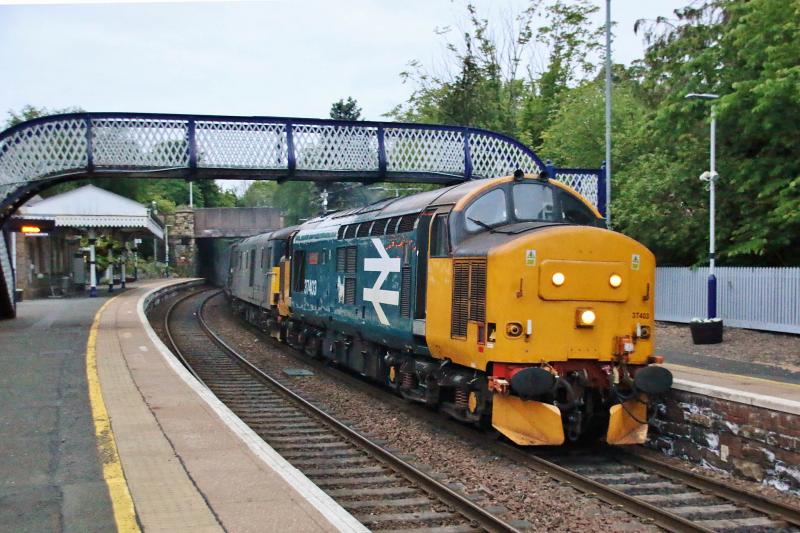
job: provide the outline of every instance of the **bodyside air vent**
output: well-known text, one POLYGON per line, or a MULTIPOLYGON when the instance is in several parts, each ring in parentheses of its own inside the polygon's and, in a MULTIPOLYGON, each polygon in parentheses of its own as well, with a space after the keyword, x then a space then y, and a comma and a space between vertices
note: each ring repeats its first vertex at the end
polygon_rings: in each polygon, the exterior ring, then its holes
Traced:
POLYGON ((470 306, 469 319, 479 322, 485 322, 486 318, 486 264, 484 261, 476 262, 471 262, 470 287, 470 306))
POLYGON ((403 233, 411 231, 414 229, 414 226, 418 216, 418 214, 411 214, 402 216, 399 222, 397 229, 397 233, 403 233))
POLYGON ((369 236, 370 230, 372 223, 373 222, 362 222, 359 226, 356 235, 358 237, 364 237, 369 236))
POLYGON ((410 305, 411 270, 410 265, 403 265, 401 271, 401 280, 400 303, 400 315, 404 318, 410 318, 411 314, 410 305))
POLYGON ((351 277, 344 278, 344 303, 347 304, 354 305, 356 298, 356 282, 355 278, 351 277))
POLYGON ((357 246, 348 246, 346 248, 345 271, 348 273, 357 273, 357 246))
POLYGON ((376 220, 373 224, 370 234, 372 236, 377 236, 384 235, 389 219, 383 219, 379 220, 376 220))
POLYGON ((451 327, 451 338, 466 338, 468 321, 485 322, 486 294, 486 260, 479 260, 455 260, 453 266, 453 281, 451 327))
POLYGON ((346 272, 346 263, 347 247, 337 247, 336 270, 338 272, 346 272))

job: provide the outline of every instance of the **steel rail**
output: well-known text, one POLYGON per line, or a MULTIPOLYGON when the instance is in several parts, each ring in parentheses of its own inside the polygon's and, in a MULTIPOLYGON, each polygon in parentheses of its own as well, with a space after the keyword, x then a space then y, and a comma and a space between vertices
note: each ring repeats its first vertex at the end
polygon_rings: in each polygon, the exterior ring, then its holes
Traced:
POLYGON ((760 513, 767 515, 776 520, 782 520, 792 525, 800 528, 800 509, 766 497, 762 495, 733 488, 715 479, 704 477, 694 473, 651 457, 634 452, 622 450, 609 450, 624 462, 677 481, 704 492, 708 492, 760 513))
MULTIPOLYGON (((481 528, 490 532, 519 533, 518 529, 448 487, 426 473, 405 461, 390 451, 344 424, 295 393, 254 365, 213 331, 205 320, 203 314, 205 306, 210 299, 222 291, 210 289, 210 293, 200 304, 196 313, 197 322, 212 341, 256 378, 275 390, 319 420, 349 441, 380 460, 388 464, 407 479, 455 510, 467 519, 472 527, 481 528)), ((171 305, 169 315, 179 303, 193 296, 197 296, 202 290, 182 297, 171 305)), ((170 336, 173 347, 177 347, 172 336, 170 336)), ((181 356, 181 360, 186 361, 185 357, 181 356)))
POLYGON ((617 490, 608 485, 599 482, 543 458, 521 450, 509 444, 499 442, 494 444, 506 455, 524 466, 546 474, 563 483, 568 484, 589 496, 596 498, 626 511, 665 530, 673 532, 698 532, 709 533, 714 531, 691 521, 617 490))
MULTIPOLYGON (((623 509, 633 515, 669 531, 714 531, 703 526, 598 482, 553 462, 507 443, 486 441, 485 435, 481 439, 472 428, 448 419, 442 419, 441 415, 419 408, 376 386, 369 384, 345 371, 323 365, 294 349, 267 337, 272 346, 330 376, 346 380, 363 392, 390 401, 400 408, 438 424, 445 424, 452 431, 481 445, 486 446, 519 464, 537 472, 543 473, 588 495, 623 509)), ((668 479, 729 501, 744 508, 766 515, 775 520, 782 520, 793 526, 800 526, 800 509, 782 503, 751 492, 730 487, 710 478, 706 478, 660 461, 617 449, 604 448, 605 452, 611 454, 622 462, 662 476, 668 479)), ((263 331, 244 321, 243 326, 253 329, 263 335, 263 331)))
MULTIPOLYGON (((714 531, 698 525, 682 517, 668 513, 655 506, 637 499, 603 484, 508 444, 497 442, 489 443, 489 447, 498 451, 522 466, 529 468, 539 473, 543 473, 560 482, 569 485, 586 494, 612 505, 620 508, 642 519, 646 523, 651 523, 671 532, 699 532, 708 533, 714 531)), ((309 362, 310 358, 293 349, 288 347, 285 352, 290 353, 299 359, 309 362)), ((223 340, 211 333, 220 343, 227 347, 223 340)), ((463 434, 464 425, 459 424, 459 433, 463 434)), ((474 438, 474 431, 470 431, 470 438, 474 438)))
POLYGON ((202 292, 202 290, 191 291, 184 295, 182 295, 172 302, 166 312, 163 319, 163 327, 170 345, 169 347, 174 355, 178 357, 183 366, 202 384, 208 388, 207 384, 204 382, 191 366, 178 346, 171 332, 170 322, 174 309, 182 302, 202 292))

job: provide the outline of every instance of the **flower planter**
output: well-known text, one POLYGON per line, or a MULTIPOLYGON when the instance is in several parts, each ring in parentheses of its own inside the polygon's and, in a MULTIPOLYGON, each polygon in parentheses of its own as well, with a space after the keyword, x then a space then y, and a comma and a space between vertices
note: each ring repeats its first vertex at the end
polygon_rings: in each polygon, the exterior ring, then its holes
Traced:
POLYGON ((694 322, 690 323, 690 328, 694 345, 695 344, 717 344, 723 341, 723 320, 715 320, 717 321, 703 322, 694 322))

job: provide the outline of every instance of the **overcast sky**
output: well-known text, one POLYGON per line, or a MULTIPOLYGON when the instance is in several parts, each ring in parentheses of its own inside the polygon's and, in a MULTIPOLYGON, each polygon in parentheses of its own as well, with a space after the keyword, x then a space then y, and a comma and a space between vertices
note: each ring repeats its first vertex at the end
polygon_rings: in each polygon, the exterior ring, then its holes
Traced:
MULTIPOLYGON (((0 5, 0 113, 29 104, 53 109, 76 106, 91 111, 122 111, 326 117, 332 102, 351 95, 363 106, 364 118, 375 120, 408 97, 413 87, 402 84, 399 74, 413 58, 429 66, 441 65, 446 55, 437 28, 464 26, 464 2, 443 0, 358 0, 346 1, 312 1, 48 5, 0 5)), ((628 63, 642 55, 642 39, 633 33, 634 20, 672 14, 673 10, 687 4, 689 0, 612 0, 612 18, 617 22, 614 61, 628 63)), ((527 4, 522 0, 478 0, 481 12, 494 16, 501 12, 512 12, 527 4)), ((596 23, 603 24, 605 1, 595 0, 600 8, 596 23)))

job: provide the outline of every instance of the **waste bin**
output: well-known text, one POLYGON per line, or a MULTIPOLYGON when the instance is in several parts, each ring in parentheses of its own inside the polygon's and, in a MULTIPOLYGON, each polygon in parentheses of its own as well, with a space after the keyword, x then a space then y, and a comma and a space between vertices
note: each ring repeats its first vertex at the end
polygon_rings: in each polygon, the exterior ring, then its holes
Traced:
POLYGON ((690 323, 690 330, 692 335, 693 343, 698 345, 705 344, 717 344, 723 342, 723 321, 718 319, 709 321, 693 322, 690 323))

